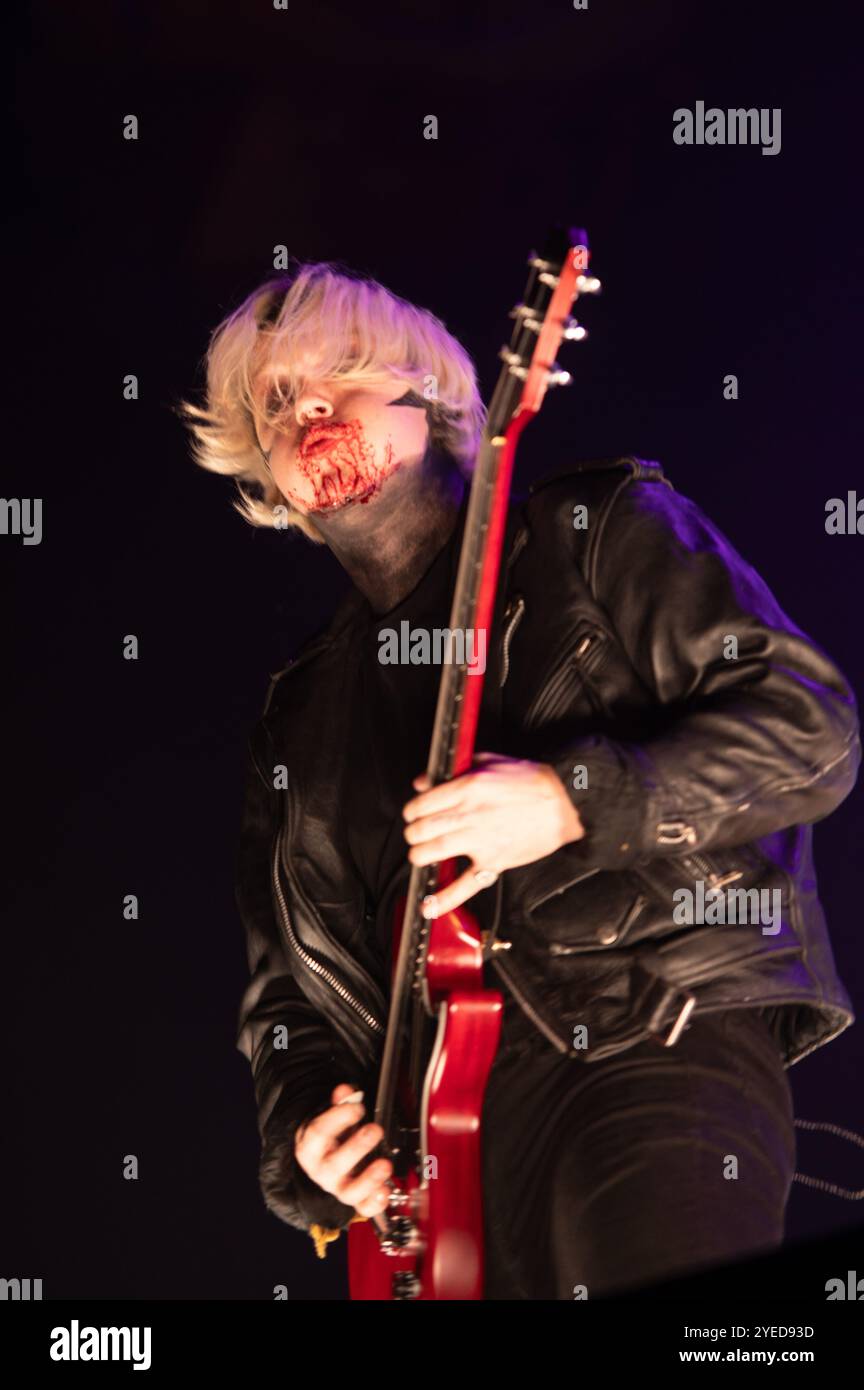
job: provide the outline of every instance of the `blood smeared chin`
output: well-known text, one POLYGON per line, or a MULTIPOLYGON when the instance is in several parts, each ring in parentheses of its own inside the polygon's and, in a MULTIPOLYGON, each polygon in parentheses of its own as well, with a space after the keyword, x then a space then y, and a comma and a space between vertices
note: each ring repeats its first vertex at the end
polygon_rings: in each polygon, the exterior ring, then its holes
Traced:
POLYGON ((318 445, 317 451, 307 454, 301 450, 297 462, 298 470, 311 487, 314 499, 310 504, 308 497, 286 491, 290 501, 299 501, 310 512, 334 509, 358 498, 362 506, 380 492, 383 483, 400 466, 393 461, 393 446, 387 441, 383 462, 376 464, 374 447, 365 439, 360 421, 351 421, 339 427, 339 435, 318 445))

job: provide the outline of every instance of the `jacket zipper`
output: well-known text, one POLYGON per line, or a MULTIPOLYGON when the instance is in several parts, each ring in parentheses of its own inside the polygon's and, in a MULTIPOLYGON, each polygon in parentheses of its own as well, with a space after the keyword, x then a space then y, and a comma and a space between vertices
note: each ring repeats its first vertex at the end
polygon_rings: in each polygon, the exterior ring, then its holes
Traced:
POLYGON ((522 616, 525 606, 525 599, 520 595, 517 600, 513 600, 508 605, 505 615, 506 626, 503 637, 502 658, 502 675, 499 683, 502 687, 509 674, 509 646, 512 635, 522 616))
POLYGON ((693 854, 688 857, 689 862, 693 863, 703 874, 708 880, 714 880, 717 876, 709 862, 702 856, 698 854, 693 854))
POLYGON ((700 854, 692 854, 687 857, 687 861, 695 865, 715 889, 740 879, 743 875, 743 871, 732 871, 724 875, 719 875, 708 860, 700 854))
MULTIPOLYGON (((662 822, 657 826, 658 844, 668 845, 686 843, 695 844, 697 836, 694 827, 681 820, 666 822, 662 822)), ((796 782, 769 788, 772 793, 781 794, 808 786, 831 770, 848 756, 848 746, 839 756, 820 768, 808 778, 796 782)), ((733 806, 738 813, 750 810, 751 801, 737 803, 724 803, 724 809, 731 810, 733 806)), ((736 873, 734 877, 741 877, 742 873, 736 873)), ((731 881, 727 876, 723 881, 731 881)))
POLYGON ((584 634, 568 651, 531 703, 524 717, 524 723, 527 727, 542 717, 554 713, 557 708, 562 691, 566 691, 570 682, 570 670, 575 667, 586 694, 598 713, 603 713, 592 687, 586 677, 584 669, 586 658, 599 648, 600 636, 599 630, 584 634))
POLYGON ((334 973, 326 968, 304 948, 295 934, 279 878, 278 858, 280 837, 276 835, 273 859, 273 882, 285 935, 292 949, 310 970, 328 983, 341 998, 352 1007, 355 1011, 374 1032, 383 1034, 385 1029, 378 1019, 352 995, 334 973))

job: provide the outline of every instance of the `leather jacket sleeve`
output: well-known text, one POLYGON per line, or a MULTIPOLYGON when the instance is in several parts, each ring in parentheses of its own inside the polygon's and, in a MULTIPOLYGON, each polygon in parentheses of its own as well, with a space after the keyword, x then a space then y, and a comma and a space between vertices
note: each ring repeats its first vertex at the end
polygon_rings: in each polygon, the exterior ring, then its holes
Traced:
POLYGON ((694 504, 667 486, 638 480, 619 490, 588 550, 587 579, 632 667, 654 700, 656 713, 634 740, 594 734, 574 739, 550 758, 586 828, 586 837, 565 847, 564 853, 584 868, 613 869, 659 855, 736 846, 788 827, 820 820, 841 803, 854 785, 861 756, 855 698, 841 673, 822 651, 785 616, 762 580, 694 504), (573 767, 587 768, 587 786, 574 788, 573 767))
POLYGON ((265 780, 252 745, 260 724, 249 740, 241 827, 236 860, 236 897, 245 932, 250 979, 240 1004, 236 1045, 251 1064, 258 1114, 258 1127, 262 1143, 259 1179, 266 1207, 286 1223, 306 1231, 314 1224, 339 1230, 348 1224, 355 1211, 313 1182, 294 1160, 294 1135, 300 1124, 329 1107, 333 1087, 345 1081, 363 1090, 365 1080, 357 1075, 357 1064, 346 1058, 331 1028, 303 994, 292 975, 280 937, 272 899, 271 863, 279 821, 279 792, 265 780))

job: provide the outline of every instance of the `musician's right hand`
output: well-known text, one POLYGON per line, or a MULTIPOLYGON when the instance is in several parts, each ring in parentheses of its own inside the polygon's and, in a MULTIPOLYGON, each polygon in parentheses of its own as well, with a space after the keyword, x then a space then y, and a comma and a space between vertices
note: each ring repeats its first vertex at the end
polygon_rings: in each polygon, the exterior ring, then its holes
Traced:
POLYGON ((300 1166, 315 1183, 347 1205, 353 1206, 360 1216, 373 1217, 386 1208, 390 1193, 385 1181, 393 1173, 393 1164, 387 1159, 376 1159, 357 1175, 352 1175, 352 1169, 383 1140, 382 1126, 372 1123, 363 1126, 349 1138, 340 1141, 340 1135, 363 1119, 366 1112, 363 1103, 344 1101, 355 1089, 347 1084, 340 1084, 332 1091, 330 1107, 299 1127, 295 1136, 295 1156, 300 1166))

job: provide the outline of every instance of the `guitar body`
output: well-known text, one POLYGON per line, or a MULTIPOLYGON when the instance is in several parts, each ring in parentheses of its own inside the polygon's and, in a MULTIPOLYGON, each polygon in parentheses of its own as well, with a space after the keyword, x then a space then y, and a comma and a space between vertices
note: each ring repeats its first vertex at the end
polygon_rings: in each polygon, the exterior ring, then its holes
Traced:
MULTIPOLYGON (((389 1252, 382 1247, 372 1222, 354 1222, 348 1229, 350 1299, 480 1300, 483 1295, 483 1208, 481 1174, 482 1108, 486 1085, 499 1043, 503 1004, 501 992, 483 988, 481 938, 473 915, 463 906, 436 919, 432 925, 425 973, 437 1018, 437 1029, 420 1105, 421 1153, 404 1180, 393 1179, 401 1194, 401 1210, 418 1233, 407 1249, 389 1252)), ((398 946, 406 901, 404 897, 397 906, 394 928, 394 955, 398 946)))

